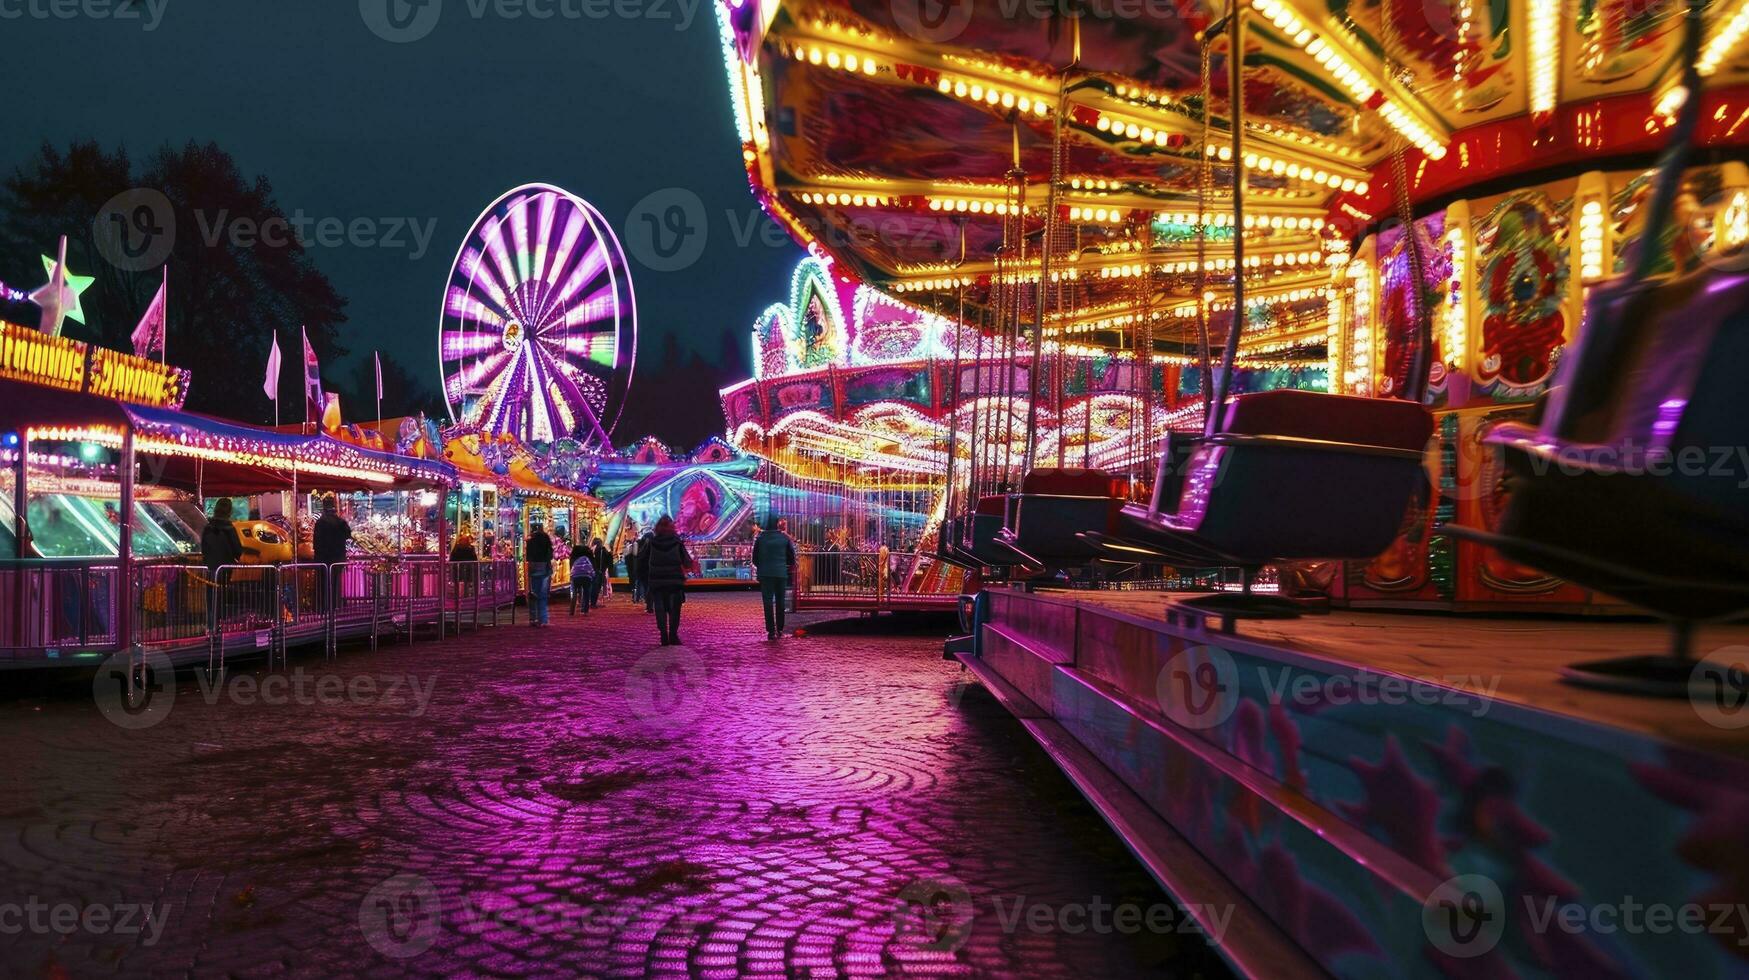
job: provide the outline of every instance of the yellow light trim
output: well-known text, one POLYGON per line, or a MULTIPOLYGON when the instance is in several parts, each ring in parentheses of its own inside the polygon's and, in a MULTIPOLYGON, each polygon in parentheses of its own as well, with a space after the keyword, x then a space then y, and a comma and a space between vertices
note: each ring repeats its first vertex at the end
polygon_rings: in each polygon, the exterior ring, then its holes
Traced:
POLYGON ((1560 35, 1562 27, 1560 0, 1530 0, 1527 7, 1528 45, 1531 79, 1529 106, 1534 115, 1553 111, 1557 104, 1560 67, 1560 35))
POLYGON ((1739 0, 1733 5, 1723 4, 1704 38, 1700 56, 1697 62, 1697 69, 1702 76, 1709 76, 1715 73, 1720 66, 1728 61, 1749 34, 1749 0, 1739 0))

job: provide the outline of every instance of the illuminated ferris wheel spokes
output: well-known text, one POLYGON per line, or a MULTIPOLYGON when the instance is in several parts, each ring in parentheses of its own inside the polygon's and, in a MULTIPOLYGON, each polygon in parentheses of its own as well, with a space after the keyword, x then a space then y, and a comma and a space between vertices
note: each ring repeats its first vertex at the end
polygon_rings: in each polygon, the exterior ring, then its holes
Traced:
POLYGON ((606 447, 623 405, 635 357, 637 314, 624 251, 598 210, 562 189, 537 183, 508 192, 482 214, 461 246, 447 284, 440 329, 440 350, 446 399, 453 419, 493 435, 512 434, 532 443, 571 438, 606 447))

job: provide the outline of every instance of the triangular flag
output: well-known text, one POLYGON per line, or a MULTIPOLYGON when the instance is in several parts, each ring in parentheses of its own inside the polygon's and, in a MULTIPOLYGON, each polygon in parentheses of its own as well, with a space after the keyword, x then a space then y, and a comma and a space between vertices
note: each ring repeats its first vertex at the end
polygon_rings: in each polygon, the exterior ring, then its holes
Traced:
POLYGON ((342 426, 342 417, 339 393, 325 393, 323 411, 320 419, 322 431, 331 434, 338 432, 342 426))
POLYGON ((303 333, 304 380, 306 403, 306 422, 320 420, 326 407, 319 371, 319 363, 307 335, 307 327, 303 333))
POLYGON ((383 380, 382 367, 380 359, 380 352, 373 351, 373 360, 375 368, 376 382, 376 397, 379 402, 383 399, 383 380))
POLYGON ((277 341, 277 332, 275 329, 273 336, 267 363, 267 368, 263 388, 268 398, 277 401, 278 395, 282 362, 282 357, 280 347, 277 341))
POLYGON ((154 353, 163 354, 165 346, 167 303, 167 271, 166 277, 131 336, 135 355, 150 358, 154 353))

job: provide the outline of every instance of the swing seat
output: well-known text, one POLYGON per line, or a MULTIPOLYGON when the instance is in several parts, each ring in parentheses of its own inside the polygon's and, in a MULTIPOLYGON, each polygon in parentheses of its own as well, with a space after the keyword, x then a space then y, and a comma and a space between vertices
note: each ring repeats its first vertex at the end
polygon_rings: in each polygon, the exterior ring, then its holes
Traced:
POLYGON ((971 516, 971 541, 970 554, 980 564, 992 566, 1006 566, 1026 563, 1023 556, 1016 553, 1003 539, 1009 520, 1010 495, 1003 494, 980 496, 971 516))
POLYGON ((1749 461, 1741 448, 1749 414, 1749 389, 1741 381, 1749 366, 1749 274, 1702 271, 1673 281, 1636 288, 1617 283, 1597 290, 1587 322, 1615 324, 1621 335, 1599 339, 1583 333, 1563 358, 1541 423, 1498 425, 1485 441, 1500 447, 1506 460, 1508 501, 1497 534, 1454 526, 1454 533, 1492 546, 1510 558, 1674 619, 1687 621, 1726 618, 1749 610, 1749 461))
POLYGON ((1081 532, 1113 533, 1117 520, 1125 500, 1125 481, 1102 470, 1077 468, 1035 468, 1023 478, 1020 492, 1010 496, 1009 508, 1013 521, 1002 540, 1044 566, 1058 568, 1083 564, 1098 555, 1098 550, 1080 536, 1081 532))
MULTIPOLYGON (((1252 596, 1248 587, 1257 570, 1271 562, 1301 559, 1371 559, 1391 544, 1410 505, 1427 487, 1423 456, 1434 427, 1431 413, 1418 403, 1282 389, 1236 396, 1229 402, 1221 431, 1188 447, 1180 480, 1163 473, 1159 484, 1169 489, 1150 508, 1126 507, 1119 520, 1122 540, 1177 558, 1179 564, 1234 565, 1245 571, 1245 593, 1183 604, 1197 611, 1228 616, 1297 616, 1296 606, 1283 600, 1252 596)), ((1160 466, 1170 466, 1174 454, 1164 453, 1160 466)))

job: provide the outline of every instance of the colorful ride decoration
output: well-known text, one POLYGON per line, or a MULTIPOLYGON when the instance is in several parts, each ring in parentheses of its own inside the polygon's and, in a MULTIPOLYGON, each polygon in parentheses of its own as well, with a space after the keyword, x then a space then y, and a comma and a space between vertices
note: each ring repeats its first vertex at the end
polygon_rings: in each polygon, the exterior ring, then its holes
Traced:
MULTIPOLYGON (((767 456, 798 472, 808 472, 826 458, 870 472, 905 473, 924 484, 944 478, 950 442, 961 455, 969 453, 974 401, 1002 399, 1004 410, 1023 419, 1029 409, 1026 396, 1005 397, 1011 367, 1021 388, 1029 386, 1027 349, 1017 350, 942 316, 910 306, 835 271, 830 259, 815 255, 801 261, 793 273, 789 301, 766 308, 752 328, 755 376, 720 392, 732 445, 767 456)), ((1133 356, 1051 342, 1039 372, 1040 456, 1054 460, 1060 452, 1077 465, 1084 457, 1104 466, 1137 461, 1150 440, 1141 423, 1142 405, 1134 392, 1145 388, 1162 393, 1154 408, 1155 438, 1177 419, 1172 412, 1200 397, 1200 373, 1183 358, 1156 358, 1151 379, 1143 381, 1133 356)), ((1239 387, 1317 387, 1323 384, 1323 365, 1282 364, 1239 371, 1239 387)))
POLYGON ((484 210, 462 242, 445 289, 440 318, 439 351, 445 396, 454 422, 492 436, 513 435, 524 442, 545 444, 571 438, 589 447, 606 448, 625 401, 636 355, 636 310, 630 271, 618 239, 600 212, 578 196, 548 184, 528 184, 508 191, 484 210))
MULTIPOLYGON (((1601 171, 1476 199, 1462 199, 1416 221, 1429 262, 1431 312, 1439 341, 1432 402, 1444 414, 1427 464, 1437 491, 1424 513, 1406 518, 1403 537, 1383 557, 1347 572, 1346 595, 1358 601, 1401 601, 1471 608, 1536 606, 1575 611, 1614 602, 1507 559, 1490 548, 1441 536, 1434 527, 1447 522, 1493 529, 1506 506, 1506 486, 1500 452, 1483 442, 1488 431, 1503 422, 1527 420, 1576 329, 1587 290, 1619 272, 1624 253, 1637 242, 1641 223, 1632 217, 1647 182, 1647 170, 1601 171)), ((1332 318, 1330 375, 1341 392, 1388 394, 1399 383, 1407 364, 1409 265, 1400 227, 1363 240, 1342 271, 1332 318)), ((1749 244, 1749 165, 1734 161, 1691 168, 1685 179, 1676 236, 1661 250, 1663 275, 1707 263, 1738 267, 1749 244)))

